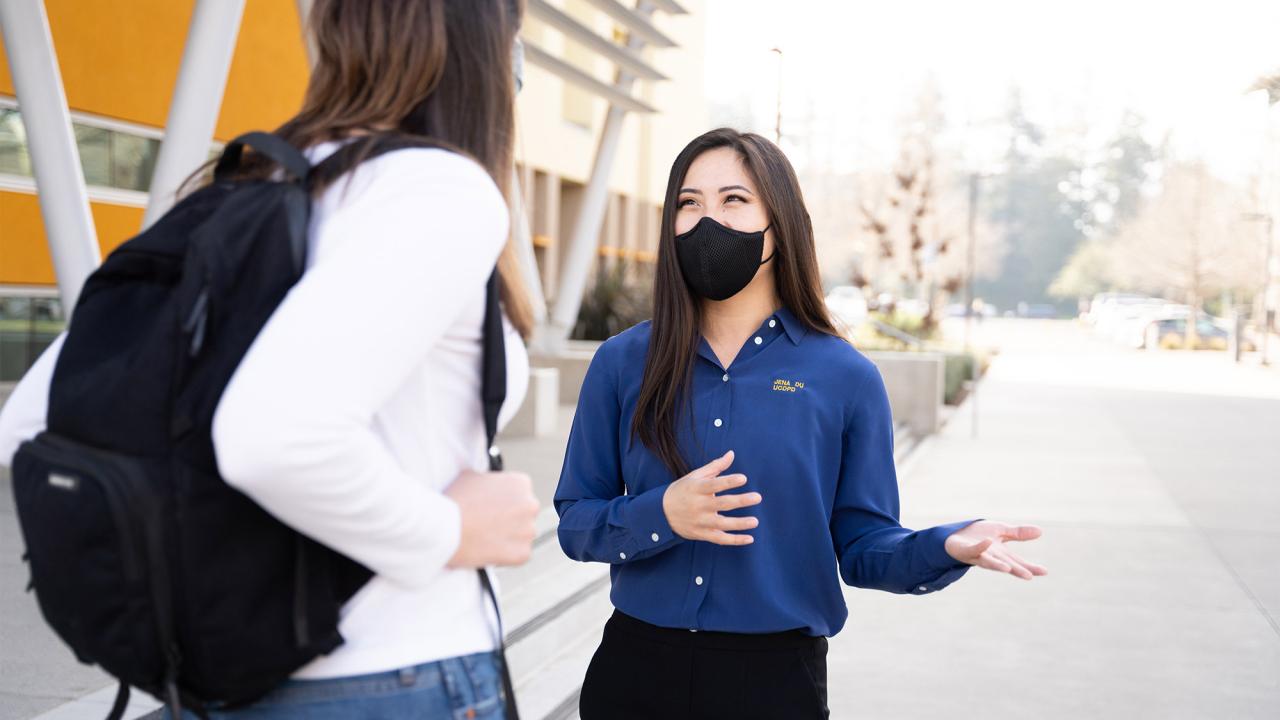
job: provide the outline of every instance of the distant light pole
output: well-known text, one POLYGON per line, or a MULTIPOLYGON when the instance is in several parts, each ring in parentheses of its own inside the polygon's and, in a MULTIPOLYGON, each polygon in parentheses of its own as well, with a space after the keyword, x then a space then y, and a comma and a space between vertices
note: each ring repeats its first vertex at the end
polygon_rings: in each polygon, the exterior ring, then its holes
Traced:
POLYGON ((783 51, 777 47, 773 47, 770 52, 776 53, 778 57, 778 64, 777 68, 778 74, 775 121, 775 143, 780 145, 781 139, 781 110, 783 79, 783 51))
POLYGON ((1251 221, 1263 222, 1265 227, 1265 240, 1264 283, 1262 293, 1262 316, 1261 320, 1262 330, 1261 362, 1263 366, 1269 365, 1268 357, 1269 339, 1273 311, 1270 306, 1273 256, 1273 232, 1274 220, 1272 215, 1268 213, 1249 213, 1242 216, 1244 220, 1251 221))
MULTIPOLYGON (((1262 328, 1263 332, 1262 361, 1263 366, 1268 364, 1268 343, 1274 310, 1271 306, 1272 295, 1271 286, 1274 273, 1272 268, 1273 256, 1273 216, 1269 213, 1252 213, 1244 216, 1245 220, 1262 221, 1266 226, 1265 279, 1262 298, 1262 328)), ((1280 103, 1280 71, 1267 76, 1260 77, 1252 86, 1247 89, 1246 93, 1261 91, 1266 92, 1267 102, 1266 111, 1269 115, 1272 107, 1280 103)), ((1268 130, 1264 136, 1264 154, 1265 156, 1270 134, 1268 130)), ((1263 125, 1269 128, 1269 116, 1263 125)))
POLYGON ((977 353, 971 353, 970 348, 973 319, 973 287, 975 271, 976 241, 975 225, 981 175, 973 171, 969 177, 965 296, 964 354, 971 359, 970 388, 970 396, 969 401, 972 408, 971 437, 976 439, 978 431, 977 389, 980 363, 977 353))
POLYGON ((966 264, 964 350, 967 354, 970 350, 970 344, 973 310, 973 286, 975 270, 975 235, 976 213, 978 201, 979 185, 982 176, 976 172, 969 175, 966 264))
MULTIPOLYGON (((973 288, 975 277, 976 255, 976 221, 981 181, 1001 173, 998 171, 985 173, 971 172, 969 178, 965 294, 964 354, 968 355, 971 351, 971 338, 974 310, 973 288)), ((978 423, 977 388, 980 362, 976 352, 972 354, 970 401, 973 413, 971 427, 971 436, 977 438, 978 423)))

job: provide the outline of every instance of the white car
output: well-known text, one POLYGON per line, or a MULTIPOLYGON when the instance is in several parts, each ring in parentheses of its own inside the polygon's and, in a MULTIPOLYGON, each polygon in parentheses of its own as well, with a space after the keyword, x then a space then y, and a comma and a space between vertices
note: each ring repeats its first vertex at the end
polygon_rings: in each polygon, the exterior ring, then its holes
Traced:
POLYGON ((1119 293, 1109 292, 1095 295, 1090 304, 1090 308, 1085 317, 1087 322, 1096 327, 1114 317, 1116 313, 1122 310, 1124 306, 1147 302, 1152 300, 1146 296, 1127 293, 1119 293))
POLYGON ((868 312, 866 299, 861 289, 853 286, 839 286, 832 289, 825 299, 826 304, 831 314, 852 332, 866 320, 868 312))

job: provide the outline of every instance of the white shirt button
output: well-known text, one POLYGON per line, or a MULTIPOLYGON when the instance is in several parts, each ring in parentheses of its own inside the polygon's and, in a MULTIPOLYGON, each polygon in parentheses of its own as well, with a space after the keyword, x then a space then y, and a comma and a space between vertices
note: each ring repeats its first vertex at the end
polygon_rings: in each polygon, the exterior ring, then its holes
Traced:
POLYGON ((769 327, 772 328, 776 326, 776 320, 772 319, 769 322, 769 327))
POLYGON ((660 538, 659 534, 654 532, 651 536, 651 540, 656 543, 659 542, 660 538))
POLYGON ((702 576, 697 576, 695 579, 695 583, 700 586, 703 584, 703 580, 702 576))
POLYGON ((726 382, 729 380, 729 376, 727 373, 722 376, 722 381, 726 382))
POLYGON ((721 427, 723 423, 721 419, 719 418, 718 418, 714 420, 714 426, 718 428, 719 427, 721 427))
POLYGON ((919 586, 918 586, 917 590, 921 592, 925 592, 927 591, 927 587, 923 585, 919 586))
POLYGON ((619 555, 620 559, 625 560, 627 556, 625 552, 620 552, 619 555))
POLYGON ((758 336, 754 338, 754 343, 758 345, 762 344, 762 338, 758 336))

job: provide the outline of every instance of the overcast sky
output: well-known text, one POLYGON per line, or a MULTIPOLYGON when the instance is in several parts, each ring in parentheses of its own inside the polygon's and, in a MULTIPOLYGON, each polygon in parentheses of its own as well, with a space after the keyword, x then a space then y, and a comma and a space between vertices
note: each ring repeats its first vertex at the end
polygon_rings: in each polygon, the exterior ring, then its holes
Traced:
POLYGON ((1216 0, 1212 2, 984 0, 911 0, 871 2, 847 0, 708 0, 707 87, 713 106, 748 109, 740 123, 772 135, 778 58, 769 48, 783 49, 783 144, 799 166, 808 163, 804 144, 820 153, 821 161, 838 170, 887 162, 895 155, 898 121, 927 79, 940 89, 949 123, 974 138, 965 149, 980 163, 989 151, 992 119, 1002 118, 1011 84, 1020 86, 1029 117, 1060 137, 1087 126, 1095 139, 1109 137, 1127 107, 1146 116, 1153 139, 1169 131, 1180 156, 1205 158, 1221 175, 1238 180, 1257 170, 1266 121, 1280 127, 1280 105, 1267 110, 1263 95, 1242 92, 1263 72, 1280 70, 1280 0, 1216 0))

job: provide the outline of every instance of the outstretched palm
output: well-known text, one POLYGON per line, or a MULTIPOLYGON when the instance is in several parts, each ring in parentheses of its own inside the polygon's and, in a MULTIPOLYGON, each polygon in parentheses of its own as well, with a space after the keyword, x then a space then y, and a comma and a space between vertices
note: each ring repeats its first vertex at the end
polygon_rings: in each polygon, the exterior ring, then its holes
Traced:
POLYGON ((1007 542, 1033 540, 1041 536, 1041 529, 1035 526, 1014 526, 992 521, 977 521, 947 537, 944 546, 949 555, 958 561, 999 572, 1008 573, 1026 580, 1047 574, 1047 569, 1037 564, 1024 560, 1009 549, 1007 542))

